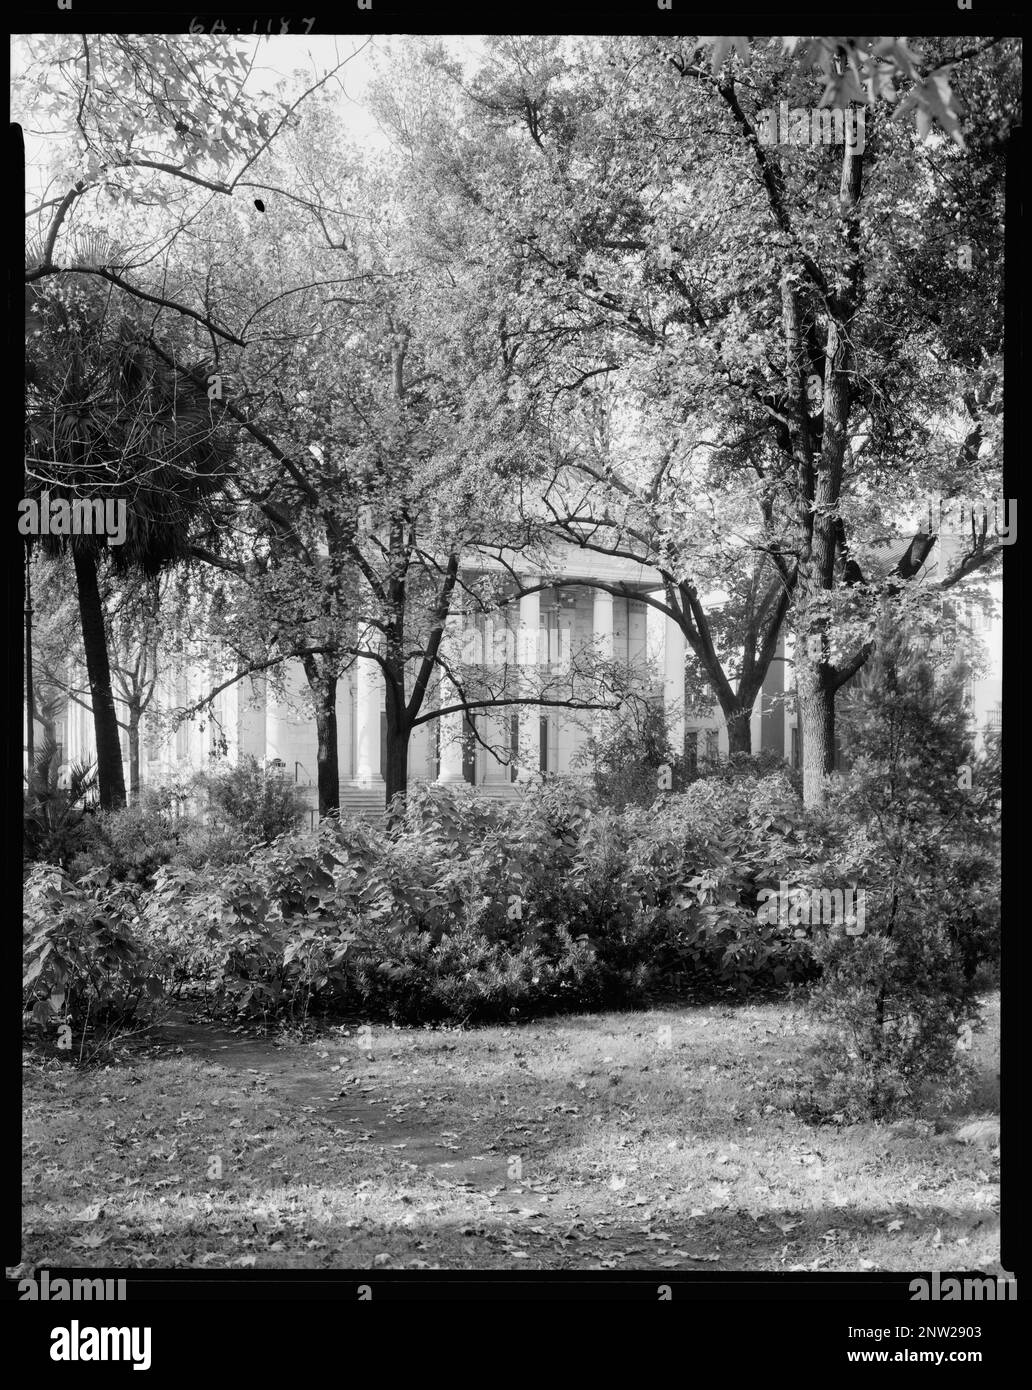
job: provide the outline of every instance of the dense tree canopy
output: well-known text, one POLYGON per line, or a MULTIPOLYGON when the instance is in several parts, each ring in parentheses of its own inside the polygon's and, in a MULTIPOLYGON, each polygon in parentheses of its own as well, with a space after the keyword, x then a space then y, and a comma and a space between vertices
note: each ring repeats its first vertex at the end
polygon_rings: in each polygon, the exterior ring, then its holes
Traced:
MULTIPOLYGON (((724 713, 732 750, 749 750, 749 715, 780 639, 793 634, 809 799, 817 800, 834 759, 834 698, 869 658, 882 605, 918 576, 932 539, 907 533, 923 497, 997 493, 1002 392, 1002 196, 1007 137, 1017 114, 1018 44, 1010 39, 489 37, 471 68, 444 41, 396 42, 371 101, 388 143, 371 151, 350 143, 328 76, 249 95, 250 49, 239 41, 53 37, 28 42, 15 98, 73 126, 50 170, 55 191, 29 210, 37 231, 26 272, 36 432, 70 416, 49 406, 114 381, 112 399, 36 452, 55 461, 45 484, 75 490, 98 458, 108 487, 134 486, 133 543, 111 560, 152 571, 183 560, 220 570, 219 604, 205 615, 235 657, 232 678, 302 661, 320 733, 320 806, 336 806, 335 685, 349 665, 373 661, 385 679, 391 791, 404 790, 409 733, 454 704, 467 713, 511 699, 447 655, 448 615, 511 605, 529 589, 522 554, 547 585, 555 540, 636 561, 656 576, 651 604, 681 625, 696 669, 724 713), (812 112, 806 141, 771 137, 782 112, 812 112), (54 333, 77 334, 71 377, 63 371, 54 333), (218 507, 200 509, 214 458, 218 507), (141 470, 136 448, 162 465, 141 470)), ((993 562, 1001 550, 991 533, 976 533, 940 588, 993 562)), ((563 690, 523 693, 576 706, 606 699, 595 668, 563 690)), ((95 601, 91 602, 97 718, 110 727, 95 601)))

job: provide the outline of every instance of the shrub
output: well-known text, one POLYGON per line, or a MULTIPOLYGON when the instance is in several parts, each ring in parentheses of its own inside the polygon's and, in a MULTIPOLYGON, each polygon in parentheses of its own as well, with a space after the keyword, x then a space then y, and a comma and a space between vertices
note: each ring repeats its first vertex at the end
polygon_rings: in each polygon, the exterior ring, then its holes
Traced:
POLYGON ((342 1001, 347 991, 343 962, 359 912, 373 925, 390 913, 383 891, 368 875, 370 852, 364 827, 328 819, 313 833, 293 832, 280 836, 271 845, 254 847, 244 861, 229 866, 210 864, 198 870, 176 865, 161 867, 142 907, 143 934, 170 990, 198 989, 214 1004, 267 1012, 281 1009, 298 1019, 316 1003, 323 1008, 342 1001))
POLYGON ((963 1084, 964 1058, 957 1048, 958 1032, 978 1021, 977 983, 980 964, 995 957, 999 915, 998 868, 994 800, 966 790, 961 769, 975 766, 963 697, 964 673, 956 669, 937 676, 923 656, 909 648, 905 634, 883 625, 875 655, 848 708, 844 726, 852 767, 835 791, 827 812, 827 828, 840 872, 865 886, 867 899, 864 935, 823 938, 816 951, 824 973, 811 1005, 826 1029, 826 1044, 817 1079, 815 1103, 881 1117, 911 1109, 928 1083, 952 1089, 963 1084))
MULTIPOLYGON (((735 794, 740 833, 721 845, 719 834, 692 825, 693 797, 668 793, 650 807, 595 811, 581 789, 557 779, 536 788, 516 803, 477 812, 480 841, 454 858, 462 834, 451 825, 446 833, 453 855, 437 873, 437 920, 420 923, 435 941, 460 912, 481 934, 514 950, 532 943, 549 962, 561 954, 564 935, 590 948, 595 964, 591 987, 595 998, 612 1003, 630 1000, 679 976, 696 986, 739 987, 785 983, 812 971, 807 943, 757 921, 755 880, 739 859, 750 854, 762 875, 791 873, 805 854, 805 830, 789 819, 802 813, 791 787, 771 781, 764 795, 747 788, 735 794), (780 810, 786 831, 770 830, 774 812, 780 810), (782 838, 775 850, 769 846, 771 835, 782 838)), ((438 830, 424 811, 420 816, 420 854, 426 855, 438 830)))
POLYGON ((647 813, 636 812, 633 860, 641 886, 643 910, 657 930, 668 935, 663 964, 694 984, 741 991, 777 987, 809 978, 814 972, 808 931, 786 929, 759 911, 762 890, 802 892, 815 885, 814 826, 792 784, 783 771, 771 777, 700 779, 681 795, 660 797, 647 813))
POLYGON ((38 751, 24 799, 23 818, 24 847, 23 852, 25 863, 46 862, 66 867, 88 838, 90 818, 96 804, 97 774, 93 764, 82 762, 71 765, 66 778, 61 778, 57 764, 57 747, 51 742, 45 742, 38 751))
POLYGON ((354 981, 364 1008, 404 1023, 450 1019, 463 1023, 495 1021, 571 1007, 598 1007, 604 999, 597 959, 590 945, 566 936, 550 960, 540 948, 527 943, 514 951, 488 939, 471 926, 460 926, 434 944, 427 933, 393 935, 386 952, 360 949, 354 957, 354 981))
POLYGON ((251 841, 267 843, 298 825, 306 809, 306 803, 300 789, 285 777, 280 769, 267 769, 253 756, 246 756, 235 763, 210 772, 198 773, 193 781, 193 789, 206 798, 209 815, 213 823, 241 833, 251 841))
POLYGON ((877 930, 855 938, 842 935, 821 935, 815 946, 815 957, 823 969, 822 979, 810 998, 814 1016, 829 1025, 812 1090, 817 1111, 843 1113, 850 1118, 883 1118, 908 1112, 919 1100, 927 1082, 948 1091, 963 1088, 966 1062, 957 1045, 962 1029, 976 1025, 981 1015, 974 990, 967 988, 947 931, 932 915, 919 911, 900 921, 896 936, 877 930))
POLYGON ((115 811, 97 810, 89 819, 68 863, 69 873, 76 878, 94 869, 106 869, 111 879, 138 883, 151 888, 158 868, 175 863, 190 868, 200 868, 208 864, 226 865, 239 862, 246 857, 250 842, 244 830, 224 825, 206 825, 179 810, 173 810, 169 796, 160 789, 147 789, 137 804, 115 811))
POLYGON ((784 882, 795 886, 809 877, 809 822, 788 782, 769 779, 744 785, 694 783, 683 796, 660 798, 646 817, 638 813, 634 858, 650 920, 671 939, 665 963, 696 983, 743 991, 795 982, 812 972, 808 939, 763 920, 757 910, 760 888, 784 882))
POLYGON ((603 735, 590 737, 574 757, 574 767, 588 772, 595 798, 602 806, 650 805, 659 789, 659 770, 665 767, 670 778, 669 788, 681 788, 689 777, 684 757, 674 753, 665 713, 662 704, 631 695, 619 711, 608 718, 603 735))
POLYGON ((733 782, 741 780, 753 781, 781 775, 798 795, 802 793, 802 774, 792 767, 787 761, 773 750, 767 749, 751 754, 734 752, 724 758, 698 759, 693 780, 703 779, 712 781, 733 782))
POLYGON ((414 787, 386 837, 346 818, 323 822, 316 833, 291 831, 251 850, 241 864, 190 870, 175 864, 159 868, 142 912, 148 946, 170 988, 202 989, 216 1004, 301 1015, 314 1010, 358 1009, 408 1021, 447 1017, 482 1019, 567 1007, 589 1008, 635 1001, 676 980, 709 989, 764 987, 801 979, 811 967, 807 941, 757 919, 758 882, 794 872, 805 832, 792 790, 775 779, 717 789, 727 812, 716 833, 707 828, 703 792, 660 796, 651 808, 595 809, 581 788, 556 778, 509 804, 480 801, 463 789, 414 787))
POLYGON ((69 864, 71 876, 78 878, 94 869, 106 869, 113 880, 151 883, 156 870, 161 864, 171 862, 179 852, 181 830, 173 818, 163 811, 153 811, 142 806, 132 806, 114 811, 98 810, 91 819, 87 833, 69 864))
POLYGON ((80 1032, 91 1024, 98 1029, 114 1031, 130 1025, 142 1005, 161 998, 161 984, 135 932, 136 902, 133 893, 88 876, 76 883, 57 867, 39 864, 29 875, 24 888, 23 977, 23 1005, 41 1027, 64 1021, 80 1032))

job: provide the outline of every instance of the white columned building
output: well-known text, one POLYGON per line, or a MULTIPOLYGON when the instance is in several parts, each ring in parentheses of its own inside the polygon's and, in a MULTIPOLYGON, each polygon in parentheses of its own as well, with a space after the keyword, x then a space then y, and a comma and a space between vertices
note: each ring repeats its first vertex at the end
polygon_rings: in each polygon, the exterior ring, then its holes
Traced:
MULTIPOLYGON (((459 710, 443 716, 437 721, 440 741, 438 783, 449 784, 465 782, 463 749, 464 713, 459 710)), ((444 660, 457 663, 462 660, 464 620, 462 613, 449 615, 446 621, 442 644, 444 660)), ((448 675, 442 671, 439 689, 440 709, 460 702, 460 694, 448 675)))
MULTIPOLYGON (((655 665, 662 684, 663 703, 673 752, 682 753, 685 741, 684 681, 686 640, 680 625, 671 617, 649 604, 646 611, 646 647, 649 660, 655 665)), ((656 590, 649 596, 663 602, 667 598, 664 590, 656 590)))
MULTIPOLYGON (((512 706, 485 709, 480 715, 479 723, 483 733, 483 745, 477 745, 475 769, 476 784, 482 786, 490 795, 503 796, 511 792, 514 770, 510 762, 512 740, 511 735, 512 706), (499 756, 495 756, 491 749, 497 749, 499 756)), ((503 608, 501 613, 485 618, 482 639, 482 657, 488 676, 488 683, 493 693, 499 693, 510 664, 512 629, 503 608)))
MULTIPOLYGON (((537 682, 540 647, 540 592, 521 597, 519 604, 519 624, 516 647, 518 671, 518 686, 521 696, 533 695, 537 682)), ((517 782, 526 782, 538 774, 540 767, 540 707, 533 705, 518 705, 518 763, 517 782)))
POLYGON ((667 716, 669 737, 674 752, 680 756, 684 751, 686 728, 685 705, 685 667, 686 641, 681 625, 667 616, 664 626, 664 704, 667 716))
MULTIPOLYGON (((453 614, 447 621, 443 650, 451 660, 473 667, 483 664, 488 688, 503 697, 535 697, 546 671, 558 677, 569 656, 586 646, 639 677, 641 694, 662 695, 672 746, 706 758, 728 752, 723 715, 705 688, 694 689, 686 712, 684 685, 686 642, 679 624, 642 600, 664 596, 655 572, 623 559, 565 546, 530 572, 530 558, 506 552, 500 560, 472 554, 462 576, 471 587, 489 579, 498 605, 480 621, 453 614), (555 588, 513 599, 510 583, 514 572, 528 585, 546 581, 555 588)), ((610 715, 533 704, 488 706, 472 715, 480 740, 469 755, 463 711, 456 711, 439 722, 425 716, 441 706, 427 703, 409 745, 411 782, 472 783, 482 795, 501 799, 517 795, 546 768, 549 774, 585 775, 577 756, 592 729, 603 732, 610 715)), ((283 671, 284 698, 276 699, 271 681, 259 673, 244 678, 216 722, 225 733, 229 761, 251 754, 261 760, 281 759, 283 775, 308 790, 314 807, 317 739, 303 669, 294 661, 283 671)), ((344 810, 382 813, 386 786, 381 762, 384 687, 381 669, 373 658, 360 655, 339 678, 337 700, 341 803, 344 810)), ((793 696, 793 652, 790 638, 781 643, 752 715, 753 752, 770 751, 797 764, 802 756, 793 696)), ((210 738, 200 733, 209 713, 172 731, 145 716, 146 784, 165 785, 191 768, 209 769, 210 738)), ((1000 717, 998 625, 994 620, 968 637, 978 615, 958 612, 954 618, 963 647, 977 638, 989 646, 989 672, 973 685, 974 711, 980 726, 1000 717)), ((199 658, 165 660, 155 702, 155 713, 188 706, 212 680, 201 641, 199 658)), ((72 706, 56 720, 64 761, 95 758, 91 719, 87 710, 72 706)), ((457 704, 457 691, 443 671, 428 700, 457 704)))
MULTIPOLYGON (((606 661, 614 661, 615 653, 614 597, 611 593, 601 590, 592 590, 592 635, 600 658, 606 661)), ((604 737, 606 725, 606 711, 600 711, 595 714, 593 722, 593 730, 596 740, 604 737)))
POLYGON ((268 710, 267 683, 264 675, 258 674, 243 679, 238 686, 238 747, 240 755, 250 755, 262 761, 267 757, 267 734, 266 730, 268 710))
POLYGON ((385 785, 381 764, 381 717, 384 706, 384 687, 382 674, 378 662, 370 656, 358 656, 352 668, 355 697, 355 774, 352 785, 362 790, 382 789, 385 785))

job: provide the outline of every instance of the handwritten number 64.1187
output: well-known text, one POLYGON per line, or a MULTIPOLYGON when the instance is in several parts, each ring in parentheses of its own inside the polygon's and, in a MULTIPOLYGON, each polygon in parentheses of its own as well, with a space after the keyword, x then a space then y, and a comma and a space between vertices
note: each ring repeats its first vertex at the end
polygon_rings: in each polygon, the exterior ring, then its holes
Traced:
MULTIPOLYGON (((206 32, 204 24, 195 17, 190 21, 188 30, 190 34, 201 34, 206 32)), ((218 19, 212 23, 209 33, 214 34, 223 34, 228 32, 227 26, 222 19, 218 19)), ((281 17, 279 35, 286 35, 290 33, 290 20, 281 17)), ((306 26, 304 33, 309 34, 315 21, 315 17, 310 18, 303 18, 301 22, 306 26)), ((274 21, 270 18, 267 23, 267 34, 273 34, 272 25, 274 21)), ((252 33, 258 34, 259 21, 255 20, 252 27, 252 33)), ((233 32, 240 33, 239 28, 233 32)))

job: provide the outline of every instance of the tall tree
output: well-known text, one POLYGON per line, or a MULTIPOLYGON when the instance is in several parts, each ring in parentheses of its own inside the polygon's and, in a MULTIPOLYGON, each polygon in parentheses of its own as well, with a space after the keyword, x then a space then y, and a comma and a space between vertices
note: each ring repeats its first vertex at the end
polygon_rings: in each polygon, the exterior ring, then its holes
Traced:
POLYGON ((28 403, 26 418, 27 495, 41 508, 80 501, 123 509, 126 529, 121 541, 107 533, 69 534, 71 527, 35 538, 48 552, 72 554, 96 737, 100 802, 106 809, 125 804, 125 786, 98 569, 104 559, 117 571, 137 570, 150 577, 187 556, 191 531, 208 500, 221 490, 230 469, 231 445, 221 434, 207 394, 156 359, 141 340, 140 325, 124 302, 114 301, 72 278, 33 292, 32 330, 27 351, 28 403))
MULTIPOLYGON (((52 35, 17 41, 13 106, 15 117, 31 115, 33 136, 42 136, 48 189, 26 209, 30 230, 26 272, 26 317, 30 339, 30 388, 52 392, 63 435, 52 455, 66 486, 79 489, 83 479, 71 477, 89 452, 95 484, 100 451, 117 460, 119 448, 148 452, 140 432, 154 429, 159 464, 208 469, 203 395, 188 386, 177 396, 178 368, 153 373, 149 363, 138 380, 135 427, 125 418, 125 400, 114 401, 114 436, 128 428, 130 439, 103 439, 108 401, 90 414, 79 394, 84 382, 82 345, 73 348, 74 369, 64 381, 48 374, 42 364, 56 331, 83 335, 84 305, 100 305, 105 282, 128 298, 202 327, 216 355, 219 341, 244 341, 209 312, 210 267, 193 266, 186 276, 169 275, 170 255, 197 215, 200 201, 265 187, 249 177, 256 162, 293 119, 306 96, 322 87, 344 61, 286 102, 248 86, 257 43, 240 38, 52 35), (168 453, 168 429, 184 438, 168 453), (70 323, 71 305, 78 304, 78 322, 70 323), (117 242, 109 229, 118 221, 117 242)), ((74 545, 73 556, 79 584, 96 719, 102 803, 115 804, 124 799, 107 655, 103 648, 95 547, 74 545)), ((131 547, 121 551, 150 574, 171 560, 168 541, 188 492, 166 471, 163 479, 173 485, 163 517, 152 473, 145 518, 136 506, 131 547)), ((137 343, 126 356, 116 330, 88 371, 121 375, 125 361, 142 364, 137 343)), ((157 329, 167 344, 175 329, 157 329)))
MULTIPOLYGON (((861 555, 897 512, 915 511, 922 494, 999 481, 992 450, 998 432, 1003 146, 1017 107, 1015 43, 929 39, 920 67, 902 40, 828 42, 823 85, 783 53, 779 40, 722 42, 702 58, 698 41, 501 39, 489 41, 489 61, 472 84, 438 51, 428 61, 463 91, 448 139, 423 142, 428 179, 453 191, 509 258, 511 293, 507 325, 514 349, 545 336, 552 348, 553 386, 618 393, 609 414, 628 442, 623 451, 562 438, 553 497, 555 523, 589 544, 646 559, 732 723, 762 677, 792 599, 807 800, 819 800, 834 759, 834 696, 868 658, 870 645, 848 650, 838 641, 837 606, 858 603, 861 555), (724 652, 710 654, 712 620, 704 599, 738 546, 741 606, 724 652), (806 138, 778 144, 769 119, 783 108, 805 115, 806 138), (859 139, 845 140, 844 120, 817 110, 823 87, 852 120, 865 116, 859 139), (957 64, 967 114, 961 136, 945 69, 957 64), (918 111, 918 134, 889 110, 898 93, 918 111), (723 560, 706 544, 709 512, 724 532, 723 560), (960 325, 958 297, 980 307, 960 325), (726 676, 727 662, 739 665, 737 693, 726 676), (630 459, 633 437, 651 469, 630 459), (934 135, 932 117, 958 140, 934 135)), ((1001 553, 993 536, 982 536, 940 582, 948 585, 1001 553)))
MULTIPOLYGON (((106 641, 118 727, 127 738, 130 802, 137 800, 142 786, 142 731, 145 717, 154 707, 162 661, 168 656, 167 629, 187 626, 180 605, 168 603, 168 584, 161 576, 147 577, 133 571, 116 574, 108 567, 100 582, 106 641)), ((75 582, 69 585, 66 567, 59 561, 42 558, 33 566, 38 618, 34 631, 35 702, 46 743, 58 746, 58 720, 70 704, 92 710, 90 687, 84 657, 75 582)))
MULTIPOLYGON (((505 337, 489 307, 490 256, 462 235, 460 209, 451 209, 451 244, 446 250, 423 235, 424 218, 447 221, 449 212, 409 198, 405 178, 380 156, 374 161, 349 148, 329 103, 312 103, 287 152, 308 201, 286 204, 220 275, 220 289, 252 323, 247 351, 223 350, 225 409, 248 441, 236 485, 250 512, 252 538, 212 558, 244 583, 226 609, 227 638, 241 655, 241 671, 264 669, 297 658, 305 670, 317 719, 320 809, 332 812, 337 803, 336 684, 346 666, 374 664, 382 674, 387 731, 386 790, 388 801, 406 789, 411 735, 420 724, 456 713, 535 701, 585 707, 588 696, 566 682, 517 694, 473 671, 444 642, 447 620, 461 606, 483 611, 496 602, 484 559, 475 585, 465 570, 478 567, 477 546, 520 547, 529 533, 513 497, 530 445, 531 413, 515 399, 505 357, 505 337), (449 693, 438 698, 443 674, 449 693)), ((216 249, 233 234, 225 220, 207 229, 216 249)))

